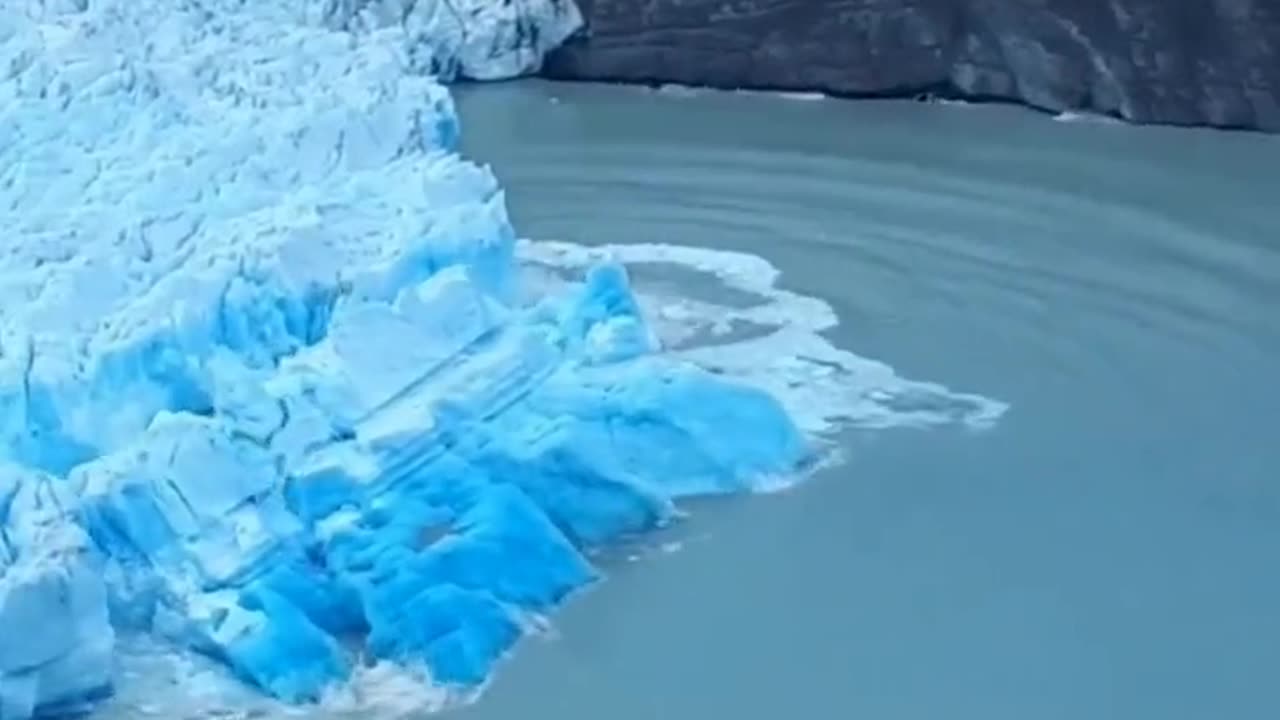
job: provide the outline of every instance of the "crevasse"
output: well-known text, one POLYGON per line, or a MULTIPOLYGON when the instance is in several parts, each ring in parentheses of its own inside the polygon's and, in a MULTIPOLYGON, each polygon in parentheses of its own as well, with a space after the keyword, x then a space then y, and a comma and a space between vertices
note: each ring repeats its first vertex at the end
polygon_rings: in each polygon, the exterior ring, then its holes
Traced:
POLYGON ((114 638, 141 632, 216 660, 245 682, 288 702, 310 701, 371 659, 425 668, 438 683, 475 686, 519 636, 522 616, 546 610, 595 577, 585 549, 667 523, 680 496, 742 490, 804 462, 807 444, 776 400, 660 354, 619 266, 596 266, 581 285, 531 304, 517 302, 513 232, 493 175, 456 154, 459 127, 448 94, 429 73, 491 77, 525 69, 577 19, 569 3, 476 4, 470 20, 443 20, 446 4, 208 0, 25 0, 0 11, 0 720, 80 711, 114 692, 114 638))

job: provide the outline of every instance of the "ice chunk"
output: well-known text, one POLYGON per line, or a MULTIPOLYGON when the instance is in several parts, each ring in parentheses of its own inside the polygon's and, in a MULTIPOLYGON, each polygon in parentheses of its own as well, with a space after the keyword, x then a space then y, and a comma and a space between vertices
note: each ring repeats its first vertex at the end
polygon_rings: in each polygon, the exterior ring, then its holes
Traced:
POLYGON ((581 549, 668 521, 674 496, 749 489, 754 479, 795 469, 806 453, 805 443, 777 404, 761 393, 725 384, 706 373, 664 360, 629 338, 612 347, 596 330, 620 322, 642 325, 619 269, 605 269, 555 311, 503 309, 462 272, 441 272, 386 301, 350 300, 355 310, 335 309, 327 336, 281 364, 260 389, 286 408, 306 408, 327 422, 305 424, 281 451, 272 447, 292 424, 293 412, 282 414, 280 431, 270 437, 241 435, 228 415, 160 414, 133 444, 76 467, 69 479, 82 495, 84 522, 117 569, 122 624, 154 604, 144 625, 225 662, 243 678, 286 700, 314 699, 351 669, 342 640, 377 658, 426 665, 440 682, 477 684, 520 634, 519 613, 545 611, 595 576, 581 549), (429 313, 433 298, 453 298, 429 313), (746 434, 725 435, 728 422, 746 434))
POLYGON ((106 593, 96 553, 82 529, 73 521, 76 502, 59 479, 0 462, 0 638, 0 718, 19 718, 77 710, 86 702, 109 695, 112 687, 113 630, 108 622, 106 593))

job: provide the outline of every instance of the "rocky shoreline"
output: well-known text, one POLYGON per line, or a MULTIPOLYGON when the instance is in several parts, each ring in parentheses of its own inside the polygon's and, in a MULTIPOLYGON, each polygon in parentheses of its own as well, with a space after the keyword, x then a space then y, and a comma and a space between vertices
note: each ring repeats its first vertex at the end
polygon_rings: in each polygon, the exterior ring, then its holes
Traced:
POLYGON ((585 29, 548 57, 541 74, 551 79, 643 83, 673 83, 724 88, 812 91, 852 97, 929 97, 1017 102, 1048 111, 1101 113, 1136 122, 1280 132, 1280 2, 1273 0, 1005 0, 581 0, 585 29))

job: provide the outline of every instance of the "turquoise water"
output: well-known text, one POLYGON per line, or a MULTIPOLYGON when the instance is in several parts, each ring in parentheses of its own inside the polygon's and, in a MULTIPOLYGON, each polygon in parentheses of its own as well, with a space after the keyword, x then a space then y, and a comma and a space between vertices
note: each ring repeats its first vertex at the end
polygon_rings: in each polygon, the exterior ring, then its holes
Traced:
POLYGON ((1280 137, 1065 122, 1010 108, 799 100, 754 95, 659 93, 638 89, 515 83, 459 92, 469 154, 495 165, 520 230, 530 237, 588 243, 671 242, 750 252, 782 268, 782 285, 829 301, 843 322, 830 336, 840 345, 904 373, 1004 400, 1012 409, 988 432, 951 428, 849 432, 841 439, 848 461, 790 492, 692 507, 689 521, 634 563, 622 552, 609 561, 610 578, 554 618, 554 636, 525 642, 478 705, 451 714, 459 718, 653 719, 716 718, 1078 720, 1267 719, 1280 718, 1280 381, 1280 137))

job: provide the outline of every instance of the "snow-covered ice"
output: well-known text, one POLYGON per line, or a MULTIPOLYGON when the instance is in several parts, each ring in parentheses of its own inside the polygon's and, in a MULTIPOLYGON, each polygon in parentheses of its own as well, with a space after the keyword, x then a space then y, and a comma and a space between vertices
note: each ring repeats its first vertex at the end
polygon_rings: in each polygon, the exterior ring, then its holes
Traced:
MULTIPOLYGON (((77 712, 143 683, 163 658, 203 659, 175 679, 187 698, 202 696, 212 668, 283 704, 338 698, 352 681, 412 670, 441 687, 474 689, 535 618, 596 577, 587 550, 671 522, 680 497, 766 489, 814 459, 813 432, 861 413, 913 420, 880 401, 897 390, 932 393, 964 419, 990 418, 998 405, 900 381, 880 365, 877 394, 794 393, 803 384, 835 388, 863 367, 821 343, 818 326, 797 329, 825 371, 725 362, 672 347, 663 313, 653 325, 622 264, 549 245, 575 282, 527 284, 500 189, 491 174, 456 154, 459 127, 449 95, 432 75, 489 78, 525 72, 580 21, 569 2, 339 2, 328 0, 14 0, 0 10, 0 720, 77 712), (833 411, 803 417, 829 399, 833 411)), ((745 357, 768 357, 758 340, 745 357)))

